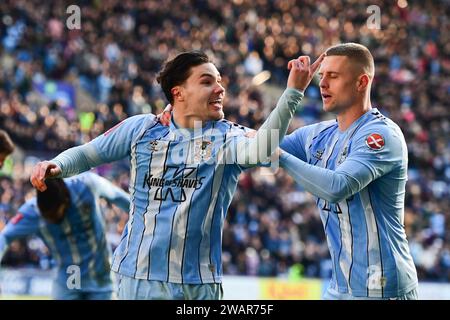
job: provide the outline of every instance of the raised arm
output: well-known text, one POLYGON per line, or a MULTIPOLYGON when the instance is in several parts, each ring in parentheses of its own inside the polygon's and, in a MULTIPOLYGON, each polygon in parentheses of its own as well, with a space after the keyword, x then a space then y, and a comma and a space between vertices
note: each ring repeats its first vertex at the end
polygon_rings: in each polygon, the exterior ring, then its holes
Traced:
POLYGON ((309 56, 302 56, 288 63, 289 75, 286 89, 278 101, 277 105, 257 132, 255 138, 240 139, 237 143, 237 159, 239 164, 245 165, 254 164, 254 158, 256 154, 256 162, 259 163, 266 161, 279 145, 285 135, 290 122, 296 111, 304 95, 304 90, 306 89, 315 73, 318 69, 324 57, 323 53, 311 66, 309 56))

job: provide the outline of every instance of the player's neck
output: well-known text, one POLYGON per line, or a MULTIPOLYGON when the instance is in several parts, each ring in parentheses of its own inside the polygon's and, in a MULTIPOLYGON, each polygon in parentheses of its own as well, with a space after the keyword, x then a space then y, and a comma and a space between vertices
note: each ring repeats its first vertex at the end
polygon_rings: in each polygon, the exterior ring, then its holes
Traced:
POLYGON ((173 111, 172 116, 173 114, 173 120, 177 126, 177 127, 182 128, 194 129, 195 127, 199 127, 199 121, 200 123, 200 128, 204 125, 203 121, 200 116, 194 115, 184 114, 180 112, 175 108, 173 111))
POLYGON ((372 108, 371 106, 370 99, 369 100, 361 104, 357 104, 348 108, 342 112, 337 115, 337 119, 339 130, 342 132, 348 129, 351 125, 372 108))

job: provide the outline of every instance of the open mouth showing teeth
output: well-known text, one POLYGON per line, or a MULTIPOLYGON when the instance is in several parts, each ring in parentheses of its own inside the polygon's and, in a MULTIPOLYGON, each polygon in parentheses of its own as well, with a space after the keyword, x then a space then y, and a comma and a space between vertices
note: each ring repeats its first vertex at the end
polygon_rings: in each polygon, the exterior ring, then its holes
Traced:
POLYGON ((215 99, 217 100, 212 100, 208 102, 211 104, 216 104, 217 103, 222 104, 222 99, 215 99))
POLYGON ((329 98, 332 96, 328 94, 322 94, 322 96, 324 99, 329 98))

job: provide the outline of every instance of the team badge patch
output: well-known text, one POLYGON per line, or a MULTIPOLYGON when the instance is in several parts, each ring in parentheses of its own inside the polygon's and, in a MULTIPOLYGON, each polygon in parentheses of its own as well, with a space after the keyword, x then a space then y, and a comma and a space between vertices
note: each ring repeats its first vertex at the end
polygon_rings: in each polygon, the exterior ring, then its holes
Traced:
POLYGON ((383 136, 377 133, 373 133, 368 136, 366 140, 366 144, 370 149, 375 150, 380 150, 384 148, 385 142, 383 136))
POLYGON ((153 152, 158 151, 158 141, 156 140, 152 140, 149 144, 149 149, 153 152))
POLYGON ((337 164, 339 165, 343 163, 346 159, 348 155, 348 146, 345 146, 345 147, 342 151, 339 157, 337 164))
POLYGON ((197 140, 195 143, 195 151, 194 161, 197 162, 203 161, 207 161, 211 158, 212 148, 212 142, 203 140, 201 141, 197 140))

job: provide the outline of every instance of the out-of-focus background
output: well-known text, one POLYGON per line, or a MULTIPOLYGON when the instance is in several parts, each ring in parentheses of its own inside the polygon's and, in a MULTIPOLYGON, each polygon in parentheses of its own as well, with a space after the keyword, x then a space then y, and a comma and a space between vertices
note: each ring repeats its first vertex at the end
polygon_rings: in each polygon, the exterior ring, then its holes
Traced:
MULTIPOLYGON (((221 73, 227 92, 225 111, 229 120, 257 129, 274 106, 287 81, 287 61, 302 55, 309 55, 314 59, 329 46, 341 42, 357 42, 367 46, 375 57, 376 72, 371 101, 384 114, 399 124, 405 136, 409 151, 409 178, 406 195, 405 224, 411 251, 419 274, 421 298, 450 299, 450 141, 450 76, 450 2, 446 0, 423 1, 333 0, 328 1, 250 0, 221 1, 217 0, 147 0, 69 1, 1 0, 0 8, 0 128, 6 130, 18 147, 0 172, 0 230, 16 212, 19 206, 35 193, 29 182, 30 169, 40 159, 49 159, 65 149, 89 141, 125 118, 140 113, 159 113, 167 102, 155 79, 164 61, 182 51, 200 49, 212 56, 221 73), (77 22, 68 7, 74 4, 80 8, 80 28, 71 29, 77 22)), ((223 236, 223 259, 225 298, 318 299, 330 276, 331 262, 315 200, 282 171, 274 175, 265 174, 264 169, 253 169, 242 174, 227 219, 223 236)), ((13 243, 0 265, 0 286, 4 298, 48 297, 50 290, 50 271, 54 263, 47 249, 38 238, 29 238, 13 243)), ((290 129, 330 118, 323 111, 317 80, 307 89, 303 107, 297 114, 290 129)), ((104 203, 108 238, 113 248, 117 246, 128 215, 104 203)), ((100 167, 96 171, 127 190, 129 179, 127 160, 100 167)))

